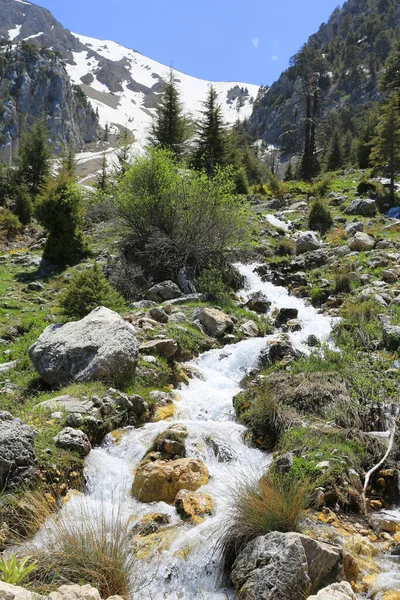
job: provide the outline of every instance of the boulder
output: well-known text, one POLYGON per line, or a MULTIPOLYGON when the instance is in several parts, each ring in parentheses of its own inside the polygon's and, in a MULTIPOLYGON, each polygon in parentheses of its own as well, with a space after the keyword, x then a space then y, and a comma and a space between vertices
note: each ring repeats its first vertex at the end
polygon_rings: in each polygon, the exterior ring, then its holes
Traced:
POLYGON ((182 293, 178 286, 171 280, 166 281, 162 282, 155 285, 150 288, 147 293, 147 299, 156 302, 162 302, 173 299, 182 297, 182 293))
POLYGON ((157 307, 157 306, 150 309, 150 316, 156 321, 160 323, 167 323, 168 321, 168 316, 164 309, 161 307, 157 307))
POLYGON ((29 356, 35 368, 46 382, 53 386, 63 386, 73 380, 83 382, 99 379, 113 380, 132 377, 136 368, 138 353, 138 344, 133 326, 122 318, 116 313, 105 307, 98 307, 80 321, 68 323, 64 325, 52 325, 46 328, 35 343, 29 348, 29 356))
POLYGON ((254 321, 250 320, 249 320, 245 322, 240 326, 239 331, 248 337, 258 337, 259 335, 259 331, 258 327, 254 321))
POLYGON ((303 600, 309 594, 331 583, 335 582, 341 570, 342 557, 341 552, 337 549, 317 541, 307 536, 295 533, 282 533, 274 532, 265 536, 259 537, 250 542, 239 554, 233 566, 232 579, 237 592, 236 596, 237 600, 303 600))
POLYGON ((294 461, 294 454, 289 452, 278 457, 274 462, 275 468, 279 473, 284 474, 288 473, 291 469, 293 465, 294 461))
POLYGON ((386 349, 394 351, 397 351, 400 346, 400 326, 394 326, 389 323, 385 322, 383 326, 382 332, 383 344, 386 349))
POLYGON ((230 462, 233 460, 237 460, 237 455, 234 449, 223 442, 217 439, 209 439, 205 441, 210 444, 210 445, 216 458, 217 458, 218 462, 230 462))
POLYGON ((153 462, 144 460, 137 468, 132 488, 132 495, 140 501, 145 503, 162 501, 173 505, 177 493, 182 490, 186 490, 195 491, 203 485, 208 483, 209 475, 207 467, 201 460, 192 458, 185 458, 172 461, 167 461, 157 460, 153 462))
POLYGON ((175 507, 177 512, 182 519, 186 521, 190 521, 195 523, 199 522, 200 518, 206 515, 211 515, 213 511, 214 505, 212 498, 209 494, 206 494, 199 491, 180 490, 176 496, 175 501, 175 507))
POLYGON ((372 237, 367 234, 361 232, 357 232, 349 242, 349 248, 354 251, 367 251, 372 249, 375 245, 375 241, 372 237))
POLYGON ((300 234, 296 241, 296 254, 303 254, 303 253, 315 250, 320 249, 321 245, 320 241, 315 233, 311 231, 307 231, 300 234))
POLYGON ((275 322, 275 326, 279 328, 280 327, 284 324, 293 319, 297 319, 298 315, 298 309, 294 308, 281 308, 279 311, 278 315, 275 322))
POLYGON ((12 487, 16 485, 23 485, 33 478, 37 464, 34 446, 34 431, 19 419, 15 419, 10 413, 4 411, 0 413, 0 485, 2 490, 8 487, 12 487))
POLYGON ((357 600, 357 597, 354 593, 349 583, 345 581, 341 581, 343 582, 333 584, 320 590, 316 595, 309 596, 307 600, 357 600))
POLYGON ((50 593, 48 600, 101 600, 100 594, 97 589, 88 584, 81 586, 77 584, 75 585, 64 585, 60 587, 57 591, 50 593))
POLYGON ((377 211, 376 201, 373 199, 354 199, 350 204, 344 211, 345 214, 350 215, 359 215, 367 217, 373 217, 376 215, 377 211))
POLYGON ((199 321, 204 328, 207 334, 213 337, 222 337, 224 334, 229 333, 233 330, 233 322, 228 315, 218 309, 203 307, 198 307, 193 311, 191 316, 193 321, 199 321))
POLYGON ((184 312, 176 312, 174 314, 173 312, 169 318, 169 322, 178 324, 187 322, 188 320, 184 312))
POLYGON ((170 358, 175 355, 178 350, 178 345, 176 341, 172 339, 157 339, 141 344, 139 349, 141 353, 148 354, 156 354, 164 358, 170 358))
POLYGON ((285 359, 290 359, 290 360, 298 358, 301 356, 301 352, 296 349, 291 342, 289 337, 283 333, 281 336, 273 338, 269 343, 269 347, 264 356, 260 357, 262 361, 266 361, 274 364, 285 359))
POLYGON ((271 305, 271 301, 261 292, 255 292, 250 294, 249 298, 246 304, 247 308, 261 314, 267 312, 271 305))
POLYGON ((83 456, 87 456, 91 449, 91 445, 89 440, 87 436, 83 431, 69 427, 65 427, 54 439, 56 446, 64 449, 76 451, 83 456))
POLYGON ((350 236, 354 236, 353 235, 358 232, 363 232, 364 228, 364 227, 363 223, 356 221, 357 222, 352 222, 347 225, 346 224, 345 230, 346 234, 350 236))
POLYGON ((20 587, 1 581, 0 582, 0 600, 46 600, 48 599, 44 597, 20 587))

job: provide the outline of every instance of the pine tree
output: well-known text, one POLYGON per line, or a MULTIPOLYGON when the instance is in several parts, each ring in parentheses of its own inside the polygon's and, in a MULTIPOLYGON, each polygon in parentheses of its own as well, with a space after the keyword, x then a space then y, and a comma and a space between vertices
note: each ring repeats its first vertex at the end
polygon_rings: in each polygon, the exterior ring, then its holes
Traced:
POLYGON ((131 155, 131 151, 132 143, 129 134, 128 130, 125 126, 122 140, 116 152, 117 161, 116 169, 117 173, 116 174, 118 178, 123 176, 128 169, 130 165, 131 155))
POLYGON ((17 179, 27 185, 32 196, 36 197, 40 191, 50 173, 51 168, 50 164, 51 154, 48 138, 48 132, 43 120, 38 120, 33 127, 30 133, 25 135, 21 143, 19 151, 18 160, 17 179))
POLYGON ((204 170, 211 178, 215 173, 216 166, 225 164, 226 150, 226 139, 224 126, 221 109, 217 102, 217 93, 213 86, 210 85, 207 99, 203 104, 202 118, 198 126, 198 137, 196 143, 196 150, 194 156, 193 163, 196 168, 204 170))
POLYGON ((397 94, 392 94, 382 108, 378 125, 376 129, 376 136, 374 140, 370 158, 371 162, 374 166, 382 169, 384 173, 388 174, 390 178, 390 198, 393 205, 395 201, 395 176, 400 168, 400 128, 399 97, 397 94))
POLYGON ((343 166, 343 157, 341 141, 339 131, 335 129, 331 143, 328 151, 326 167, 326 171, 335 171, 343 166))
POLYGON ((293 180, 294 179, 294 175, 293 168, 291 160, 290 159, 285 173, 284 180, 284 181, 288 182, 293 180))
POLYGON ((181 156, 184 149, 184 144, 187 139, 187 126, 180 100, 180 96, 173 71, 171 68, 168 81, 165 82, 165 86, 158 105, 155 119, 152 125, 150 137, 151 146, 164 148, 171 151, 177 156, 181 156))
POLYGON ((71 178, 75 178, 76 167, 77 167, 74 148, 72 142, 70 142, 63 156, 62 155, 61 166, 62 170, 71 178))
POLYGON ((106 153, 104 152, 102 156, 101 170, 100 171, 97 178, 96 185, 97 189, 104 193, 107 191, 108 185, 108 163, 106 153))

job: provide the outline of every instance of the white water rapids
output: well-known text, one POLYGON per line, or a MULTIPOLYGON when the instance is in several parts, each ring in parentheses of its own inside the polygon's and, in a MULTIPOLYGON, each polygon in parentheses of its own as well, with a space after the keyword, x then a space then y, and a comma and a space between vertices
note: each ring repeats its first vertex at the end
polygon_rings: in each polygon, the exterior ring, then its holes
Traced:
MULTIPOLYGON (((112 514, 116 504, 123 513, 132 517, 132 525, 148 513, 166 513, 170 515, 174 532, 171 543, 137 562, 137 575, 142 589, 133 594, 135 599, 163 600, 194 599, 220 600, 234 597, 231 591, 219 588, 219 560, 215 553, 216 537, 230 504, 230 489, 243 474, 251 472, 262 475, 271 460, 268 455, 246 445, 244 438, 245 428, 234 420, 232 399, 240 390, 240 381, 257 363, 260 353, 266 346, 267 338, 254 338, 202 354, 192 363, 199 371, 202 377, 191 380, 189 385, 179 391, 173 422, 183 423, 189 432, 186 442, 187 456, 199 458, 205 462, 210 472, 210 481, 200 490, 211 495, 215 504, 215 513, 196 526, 182 523, 173 506, 164 503, 142 504, 129 495, 135 469, 157 434, 165 430, 172 422, 149 423, 138 429, 127 428, 119 444, 112 443, 109 435, 103 446, 93 450, 88 457, 86 464, 87 491, 85 495, 73 497, 62 510, 60 518, 72 522, 81 517, 95 519, 101 513, 112 514), (229 462, 218 462, 206 438, 212 439, 231 449, 235 458, 229 462)), ((320 314, 302 300, 289 295, 286 289, 263 282, 254 271, 255 265, 238 265, 247 282, 246 289, 240 294, 245 297, 251 292, 262 291, 272 302, 272 308, 293 307, 298 309, 303 329, 290 335, 296 347, 308 352, 305 342, 310 334, 314 334, 322 341, 328 341, 331 330, 331 318, 320 314)), ((45 527, 40 534, 41 542, 45 544, 48 533, 45 527)), ((139 589, 134 584, 133 591, 139 589)))

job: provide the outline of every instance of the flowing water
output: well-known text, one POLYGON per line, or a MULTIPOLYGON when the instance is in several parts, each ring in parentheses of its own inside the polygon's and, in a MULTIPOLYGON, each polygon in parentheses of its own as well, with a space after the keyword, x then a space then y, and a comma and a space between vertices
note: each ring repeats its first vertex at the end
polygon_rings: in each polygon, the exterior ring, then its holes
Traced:
MULTIPOLYGON (((244 375, 256 366, 260 353, 266 346, 267 338, 254 338, 202 354, 192 363, 198 370, 201 376, 179 391, 173 421, 184 424, 188 429, 187 456, 200 458, 206 463, 210 473, 209 483, 200 490, 212 495, 215 505, 214 515, 205 519, 200 525, 194 526, 182 523, 172 506, 163 503, 143 504, 130 497, 134 469, 146 452, 155 436, 170 426, 171 422, 149 423, 139 429, 127 428, 118 444, 112 443, 110 436, 102 446, 93 450, 86 461, 87 493, 83 496, 73 497, 63 508, 61 518, 74 521, 78 518, 95 519, 100 512, 110 516, 118 503, 118 509, 135 521, 150 513, 167 513, 172 518, 167 537, 162 537, 158 548, 154 548, 137 563, 137 577, 144 587, 135 594, 135 598, 156 600, 201 599, 215 600, 233 597, 232 591, 221 589, 219 582, 219 563, 215 548, 218 531, 230 505, 230 491, 238 479, 250 473, 260 476, 270 463, 270 456, 245 444, 245 428, 234 421, 232 398, 240 391, 240 382, 244 375), (208 438, 232 450, 233 459, 228 462, 218 462, 208 442, 208 438)), ((254 270, 255 265, 238 265, 247 282, 246 289, 240 294, 245 298, 250 292, 261 291, 272 301, 272 308, 293 307, 298 309, 303 329, 291 335, 292 342, 298 348, 307 353, 306 339, 311 333, 328 342, 332 326, 331 319, 321 314, 302 300, 289 295, 286 289, 262 281, 254 270)), ((43 544, 49 532, 44 529, 41 534, 43 544)))

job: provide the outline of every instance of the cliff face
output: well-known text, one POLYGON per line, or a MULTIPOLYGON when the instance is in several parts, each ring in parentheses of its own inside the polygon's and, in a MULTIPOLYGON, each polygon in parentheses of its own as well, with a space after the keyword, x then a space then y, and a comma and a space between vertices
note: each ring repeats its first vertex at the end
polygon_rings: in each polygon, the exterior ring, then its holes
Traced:
POLYGON ((45 49, 40 50, 24 42, 17 45, 3 44, 0 49, 0 151, 2 160, 9 160, 18 143, 19 136, 24 130, 28 130, 34 121, 39 118, 44 118, 48 128, 50 141, 57 152, 70 143, 77 149, 82 149, 84 145, 96 139, 98 131, 98 120, 95 112, 80 89, 71 84, 62 59, 53 52, 45 49))
MULTIPOLYGON (((379 98, 378 82, 381 69, 399 34, 400 14, 400 2, 396 0, 348 0, 341 9, 337 8, 326 24, 322 24, 318 32, 310 37, 302 50, 307 55, 319 60, 319 74, 323 73, 328 80, 324 93, 325 101, 319 110, 324 118, 331 110, 348 106, 356 106, 379 98)), ((282 134, 288 126, 300 118, 303 107, 304 65, 295 60, 293 65, 282 74, 269 90, 261 90, 249 122, 250 133, 256 138, 260 138, 270 144, 280 144, 282 134)))

